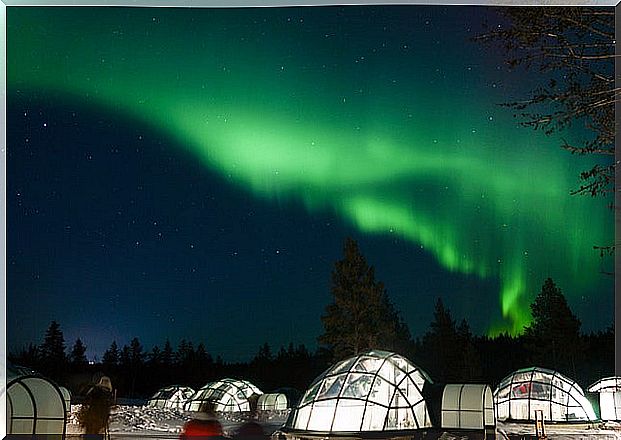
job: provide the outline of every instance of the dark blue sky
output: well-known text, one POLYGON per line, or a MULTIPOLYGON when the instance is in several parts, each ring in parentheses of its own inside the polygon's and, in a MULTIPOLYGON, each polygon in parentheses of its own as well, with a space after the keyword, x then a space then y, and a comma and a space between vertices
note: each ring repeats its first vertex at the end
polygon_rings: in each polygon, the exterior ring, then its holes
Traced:
POLYGON ((9 112, 9 143, 21 146, 9 151, 8 236, 9 293, 7 313, 10 346, 39 341, 52 318, 60 322, 69 346, 79 336, 88 346, 90 355, 103 352, 113 339, 122 345, 136 335, 148 348, 169 338, 174 344, 182 338, 204 343, 214 353, 235 361, 254 354, 264 340, 276 347, 291 342, 313 346, 322 329, 320 317, 330 300, 330 275, 334 261, 340 258, 344 236, 355 237, 399 308, 406 313, 413 330, 422 331, 429 322, 435 295, 479 297, 473 291, 493 289, 467 277, 445 273, 429 256, 397 238, 365 237, 333 215, 309 216, 302 207, 261 202, 209 172, 171 145, 172 141, 151 128, 54 97, 31 98, 15 93, 10 99, 20 111, 9 112), (414 288, 420 293, 412 300, 407 293, 414 288))
POLYGON ((330 301, 330 274, 346 236, 354 237, 416 337, 423 334, 432 318, 433 302, 441 295, 457 319, 467 318, 476 334, 486 333, 499 318, 499 294, 513 278, 523 282, 523 309, 547 275, 557 279, 587 330, 604 328, 612 322, 612 281, 597 274, 599 263, 589 245, 611 231, 612 216, 603 210, 588 220, 598 225, 577 252, 584 258, 552 263, 545 253, 581 230, 581 223, 564 233, 556 220, 575 209, 591 214, 605 204, 587 199, 558 204, 526 194, 529 203, 552 206, 551 213, 533 213, 506 194, 470 213, 471 185, 482 188, 482 196, 522 185, 501 170, 514 168, 522 179, 540 161, 556 160, 559 169, 540 166, 565 198, 585 164, 557 148, 558 140, 535 140, 496 104, 531 87, 538 79, 508 73, 500 55, 470 41, 485 19, 501 22, 485 8, 430 7, 386 8, 290 8, 222 13, 139 9, 9 10, 7 250, 7 338, 9 351, 41 340, 51 320, 59 321, 69 348, 79 336, 92 356, 100 356, 114 339, 121 346, 137 336, 148 351, 168 338, 175 346, 181 338, 204 343, 211 353, 232 361, 251 358, 264 341, 276 348, 291 342, 315 348, 324 309, 330 301), (257 185, 253 167, 247 176, 232 168, 272 147, 269 142, 294 142, 312 132, 340 140, 332 150, 334 157, 355 147, 347 143, 361 135, 380 169, 386 155, 396 171, 377 184, 376 170, 355 157, 343 170, 337 158, 333 169, 347 177, 335 191, 332 176, 314 181, 304 179, 318 166, 312 160, 288 182, 257 185), (205 129, 212 143, 201 157, 192 143, 194 121, 204 109, 195 103, 195 81, 212 61, 211 84, 228 85, 199 98, 220 113, 209 121, 238 117, 262 127, 277 121, 261 145, 246 150, 229 171, 218 161, 234 149, 245 124, 235 130, 205 129), (365 223, 371 218, 364 212, 348 216, 346 193, 358 185, 366 191, 363 195, 391 207, 396 203, 423 215, 409 232, 407 222, 378 232, 365 223), (440 179, 411 170, 396 180, 400 162, 420 163, 444 149, 456 152, 440 179), (499 265, 517 255, 530 261, 511 263, 519 275, 493 267, 480 277, 466 264, 452 262, 453 246, 481 266, 499 265), (579 288, 568 273, 578 263, 592 272, 579 288), (478 160, 499 169, 498 175, 477 175, 478 160), (356 69, 387 47, 385 55, 361 73, 356 69), (535 152, 532 156, 517 157, 516 139, 535 152), (296 122, 277 116, 281 111, 296 112, 296 122), (514 227, 512 238, 500 243, 507 226, 514 227), (334 64, 317 62, 327 49, 334 64), (285 80, 279 76, 296 68, 299 74, 285 80), (88 18, 98 17, 96 29, 90 30, 88 18), (358 174, 368 173, 368 182, 360 183, 358 174), (165 81, 173 66, 175 82, 165 81), (474 98, 476 107, 459 107, 474 98), (328 81, 313 69, 328 71, 328 81), (239 77, 229 82, 227 68, 239 77), (185 130, 171 124, 189 121, 185 130), (546 229, 543 239, 531 231, 546 229), (335 107, 354 101, 354 108, 335 107), (462 190, 446 195, 455 184, 462 190), (316 23, 327 22, 330 33, 316 23))

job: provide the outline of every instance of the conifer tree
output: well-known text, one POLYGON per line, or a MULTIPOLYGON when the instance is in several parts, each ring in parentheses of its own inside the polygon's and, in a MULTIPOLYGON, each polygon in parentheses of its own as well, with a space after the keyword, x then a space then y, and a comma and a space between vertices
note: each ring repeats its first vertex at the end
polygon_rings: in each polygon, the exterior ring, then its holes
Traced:
POLYGON ((70 361, 73 366, 78 367, 83 367, 87 365, 88 361, 86 357, 86 347, 83 343, 80 338, 77 338, 74 344, 70 354, 70 361))
POLYGON ((200 342, 195 351, 195 357, 196 363, 199 368, 211 367, 213 360, 211 356, 207 351, 205 347, 204 343, 200 342))
POLYGON ((130 342, 129 351, 129 359, 130 365, 133 371, 139 370, 144 363, 146 357, 144 351, 143 353, 143 348, 138 338, 134 337, 130 342))
POLYGON ((63 333, 59 325, 56 321, 52 321, 46 332, 44 341, 40 348, 41 360, 40 368, 41 372, 56 380, 60 380, 66 372, 67 358, 65 351, 65 343, 63 333))
POLYGON ((166 366, 170 366, 173 364, 174 360, 174 354, 171 343, 170 342, 167 338, 163 349, 161 358, 162 360, 162 365, 166 366))
MULTIPOLYGON (((455 381, 461 379, 464 367, 463 358, 463 345, 454 320, 449 309, 445 307, 441 298, 438 298, 435 304, 434 311, 434 319, 430 324, 430 328, 423 337, 421 355, 426 361, 425 365, 429 370, 434 372, 434 378, 440 382, 455 381)), ((462 325, 462 333, 469 332, 467 328, 462 325)))
POLYGON ((368 265, 357 244, 353 239, 347 238, 344 245, 344 258, 336 262, 332 275, 332 288, 333 302, 326 307, 326 312, 322 317, 325 333, 319 337, 319 342, 330 348, 336 360, 347 356, 357 354, 370 348, 393 350, 401 345, 408 346, 410 341, 409 331, 391 302, 382 283, 375 280, 375 272, 373 267, 368 265))
POLYGON ((109 348, 105 351, 102 360, 103 365, 109 367, 114 367, 119 364, 120 356, 119 350, 116 341, 113 341, 109 348))
POLYGON ((130 368, 131 368, 131 354, 129 346, 128 347, 125 343, 122 348, 119 354, 119 365, 120 365, 122 369, 126 370, 130 368))
POLYGON ((162 355, 162 351, 160 350, 158 346, 154 346, 151 351, 148 355, 148 362, 152 365, 157 365, 161 364, 162 355))
POLYGON ((540 292, 531 305, 532 323, 525 330, 525 334, 531 354, 532 362, 568 373, 575 373, 575 363, 582 350, 580 334, 581 322, 572 312, 561 290, 551 278, 546 278, 540 292))
POLYGON ((41 347, 41 354, 44 361, 49 362, 64 364, 66 361, 64 336, 59 324, 55 321, 52 321, 46 332, 44 342, 41 347))
POLYGON ((193 361, 195 353, 192 342, 188 342, 186 339, 182 339, 179 344, 176 357, 178 365, 182 366, 186 366, 190 365, 193 361))

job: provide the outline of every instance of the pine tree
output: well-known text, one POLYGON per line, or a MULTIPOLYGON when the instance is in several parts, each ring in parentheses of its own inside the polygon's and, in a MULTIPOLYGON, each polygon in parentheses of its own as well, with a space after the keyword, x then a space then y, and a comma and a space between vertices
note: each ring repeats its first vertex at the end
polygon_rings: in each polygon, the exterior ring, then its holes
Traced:
POLYGON ((65 348, 65 343, 63 334, 59 324, 55 321, 52 321, 46 332, 44 342, 41 347, 41 353, 44 360, 48 362, 54 362, 63 363, 66 361, 65 348))
POLYGON ((151 351, 148 355, 148 360, 149 364, 154 365, 156 366, 161 364, 162 356, 162 352, 159 348, 158 346, 154 346, 151 351))
POLYGON ((174 355, 171 343, 167 338, 164 347, 162 351, 162 365, 166 366, 170 366, 173 364, 174 360, 174 355))
POLYGON ((143 352, 143 348, 137 337, 134 337, 130 342, 130 347, 124 346, 121 356, 122 359, 129 363, 130 383, 130 397, 133 397, 136 389, 139 388, 139 384, 137 384, 140 371, 143 369, 145 355, 143 352))
POLYGON ((211 356, 207 351, 205 347, 204 343, 200 342, 195 351, 195 356, 197 364, 202 367, 209 366, 214 362, 211 356))
POLYGON ((185 339, 182 339, 179 344, 176 357, 178 365, 182 366, 186 366, 190 365, 193 361, 195 353, 194 351, 193 344, 185 339))
POLYGON ((83 367, 87 365, 88 361, 86 357, 86 347, 83 343, 80 338, 77 338, 74 344, 70 354, 70 361, 73 366, 78 367, 83 367))
POLYGON ((461 379, 466 382, 479 381, 483 379, 482 370, 482 366, 479 354, 474 344, 473 336, 468 323, 464 318, 458 328, 457 327, 458 338, 462 347, 463 356, 462 361, 463 368, 461 374, 461 379))
POLYGON ((40 348, 41 360, 40 368, 41 372, 47 375, 54 380, 61 380, 66 372, 67 358, 65 351, 65 343, 63 333, 59 325, 56 321, 52 321, 46 332, 44 341, 40 348))
POLYGON ((119 355, 119 365, 120 365, 122 369, 126 370, 130 368, 131 368, 131 354, 130 349, 127 345, 123 345, 119 355))
POLYGON ((334 301, 326 307, 326 313, 322 317, 325 333, 319 337, 319 342, 330 348, 336 360, 371 348, 393 350, 400 345, 408 346, 410 334, 390 300, 382 283, 375 280, 374 268, 368 265, 357 244, 353 239, 347 237, 344 247, 344 258, 336 262, 332 275, 332 293, 334 301))
POLYGON ((129 349, 130 351, 130 363, 133 368, 139 368, 144 362, 145 355, 143 352, 143 348, 137 337, 135 337, 131 340, 129 349))
POLYGON ((118 347, 115 340, 113 341, 109 348, 105 351, 102 360, 103 365, 109 367, 116 367, 119 363, 119 359, 120 355, 118 347))
MULTIPOLYGON (((438 298, 435 305, 434 312, 434 319, 430 324, 430 328, 423 337, 421 354, 424 360, 426 360, 425 365, 429 370, 434 372, 434 378, 441 382, 451 382, 461 379, 464 367, 462 338, 460 338, 455 322, 452 317, 450 310, 444 306, 442 299, 438 298)), ((462 332, 469 332, 469 328, 462 327, 462 332)))
POLYGON ((552 279, 548 278, 544 282, 541 290, 531 305, 532 323, 525 330, 525 334, 531 354, 531 361, 537 364, 575 375, 575 363, 582 350, 580 335, 581 322, 572 312, 560 288, 558 288, 552 279))
POLYGON ((65 352, 65 343, 63 333, 59 325, 56 321, 52 321, 46 332, 45 338, 40 350, 42 363, 42 370, 53 378, 58 380, 65 370, 67 359, 65 352))
POLYGON ((268 343, 266 342, 262 345, 261 345, 257 354, 255 357, 255 360, 267 361, 271 361, 273 357, 271 349, 268 343))

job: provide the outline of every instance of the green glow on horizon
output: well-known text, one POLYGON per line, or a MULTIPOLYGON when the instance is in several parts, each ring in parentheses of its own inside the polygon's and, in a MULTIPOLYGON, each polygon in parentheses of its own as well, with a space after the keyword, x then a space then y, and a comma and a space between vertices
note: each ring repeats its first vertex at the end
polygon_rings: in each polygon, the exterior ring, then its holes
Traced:
MULTIPOLYGON (((206 29, 201 48, 189 48, 181 35, 155 35, 143 40, 117 41, 104 20, 100 27, 88 32, 75 23, 64 25, 63 32, 51 38, 34 25, 22 32, 10 27, 9 54, 18 51, 24 56, 9 57, 8 89, 60 91, 111 108, 166 130, 209 168, 266 201, 282 200, 302 203, 310 213, 335 212, 362 232, 381 235, 395 234, 430 253, 445 270, 499 281, 499 312, 504 322, 490 318, 489 334, 517 333, 531 320, 528 305, 548 275, 572 295, 592 284, 598 275, 598 261, 592 250, 593 244, 609 243, 612 232, 611 217, 600 201, 569 196, 569 190, 576 187, 578 171, 586 167, 584 158, 579 162, 558 147, 560 141, 516 127, 510 116, 498 110, 495 104, 506 99, 482 89, 473 98, 455 93, 455 88, 430 91, 424 82, 413 81, 392 89, 373 81, 385 67, 379 62, 361 80, 368 94, 361 98, 351 92, 344 98, 342 89, 357 90, 342 80, 348 72, 325 74, 306 68, 303 59, 287 59, 287 69, 278 69, 287 38, 276 33, 269 49, 259 55, 242 43, 211 36, 206 29), (103 46, 106 56, 100 59, 91 52, 103 46), (157 54, 146 44, 153 41, 161 42, 157 54), (451 105, 437 109, 442 101, 451 105)), ((51 22, 49 17, 22 10, 24 22, 33 25, 51 22)), ((334 52, 329 45, 316 51, 334 52)))

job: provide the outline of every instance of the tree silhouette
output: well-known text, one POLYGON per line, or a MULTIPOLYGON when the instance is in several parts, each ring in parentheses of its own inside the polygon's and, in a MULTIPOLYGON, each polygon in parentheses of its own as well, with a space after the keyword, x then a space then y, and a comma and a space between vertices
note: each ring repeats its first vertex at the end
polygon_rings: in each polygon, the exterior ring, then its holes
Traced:
POLYGON ((531 305, 532 323, 525 330, 525 335, 528 341, 528 347, 531 353, 531 361, 540 365, 575 374, 575 363, 582 350, 580 335, 580 322, 570 309, 564 296, 551 278, 547 278, 544 282, 541 290, 531 305))
POLYGON ((65 367, 67 363, 67 358, 65 352, 65 343, 63 333, 59 325, 56 321, 52 321, 46 332, 43 344, 42 344, 40 349, 41 359, 41 368, 43 372, 48 374, 52 378, 58 380, 65 371, 65 367))
POLYGON ((28 346, 23 348, 16 352, 10 352, 7 357, 8 360, 16 365, 29 367, 33 369, 37 369, 41 361, 41 357, 40 348, 34 344, 30 343, 28 346))
POLYGON ((194 355, 194 350, 192 342, 188 342, 186 339, 182 339, 179 344, 176 355, 177 364, 182 367, 188 367, 191 363, 193 359, 194 355))
POLYGON ((116 341, 113 341, 109 348, 105 351, 102 360, 103 365, 109 367, 116 367, 119 363, 120 359, 120 355, 118 347, 116 341))
POLYGON ((326 313, 321 317, 325 332, 319 338, 319 342, 329 347, 332 351, 335 360, 372 348, 393 350, 400 346, 408 346, 410 341, 409 331, 391 302, 382 283, 375 280, 374 268, 368 265, 357 244, 352 238, 346 238, 344 246, 344 258, 336 262, 332 275, 332 288, 333 302, 326 307, 326 313))
POLYGON ((88 361, 86 357, 86 347, 83 343, 80 338, 77 338, 74 344, 69 357, 70 361, 73 366, 78 368, 82 368, 88 364, 88 361))
POLYGON ((467 382, 474 382, 483 380, 482 367, 480 355, 474 344, 474 339, 468 323, 464 318, 457 329, 458 339, 461 345, 462 357, 462 363, 461 380, 467 382))
POLYGON ((597 156, 602 159, 581 174, 583 184, 572 193, 576 194, 605 195, 614 192, 614 174, 615 104, 621 95, 621 89, 615 87, 614 69, 615 49, 615 14, 613 8, 579 7, 518 7, 497 9, 508 21, 507 26, 497 26, 488 32, 477 37, 479 41, 500 43, 507 53, 507 63, 513 67, 536 68, 547 83, 539 86, 528 98, 506 104, 517 111, 516 115, 524 126, 543 130, 547 133, 558 132, 576 123, 591 130, 594 135, 575 145, 565 141, 563 147, 574 154, 597 156))
POLYGON ((124 346, 122 356, 125 360, 129 362, 129 368, 131 381, 130 384, 130 397, 134 397, 135 390, 141 386, 137 383, 140 371, 141 371, 144 365, 145 355, 143 352, 143 348, 138 338, 134 337, 130 342, 130 345, 126 351, 127 346, 124 346))
POLYGON ((151 365, 155 366, 159 366, 161 364, 162 354, 162 353, 158 346, 154 346, 151 351, 147 356, 147 362, 151 365))
MULTIPOLYGON (((430 327, 423 337, 420 356, 423 363, 433 374, 435 379, 441 382, 453 382, 461 379, 464 368, 464 362, 463 357, 464 351, 464 347, 462 339, 459 334, 454 320, 449 309, 445 307, 441 298, 438 298, 435 304, 434 311, 434 317, 430 324, 430 327)), ((468 327, 463 327, 462 332, 469 332, 468 327)))
POLYGON ((52 321, 46 332, 44 341, 41 347, 41 355, 46 361, 53 362, 59 362, 64 363, 66 359, 65 352, 65 343, 63 333, 59 325, 56 321, 52 321))
POLYGON ((174 359, 174 354, 171 343, 168 339, 166 339, 164 347, 162 351, 161 360, 162 365, 169 367, 173 365, 174 359))

